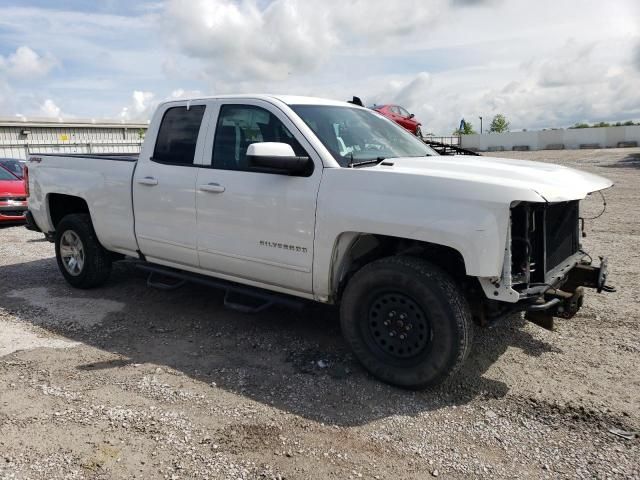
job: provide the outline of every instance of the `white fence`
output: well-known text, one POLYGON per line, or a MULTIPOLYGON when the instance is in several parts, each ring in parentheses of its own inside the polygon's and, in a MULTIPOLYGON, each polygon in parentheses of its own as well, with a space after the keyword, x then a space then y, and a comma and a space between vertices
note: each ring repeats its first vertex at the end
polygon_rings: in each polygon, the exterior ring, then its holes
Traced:
POLYGON ((513 150, 535 150, 552 149, 607 148, 640 145, 640 126, 605 127, 577 129, 565 129, 538 131, 512 132, 498 134, 468 135, 463 135, 461 141, 462 147, 484 151, 513 150))
POLYGON ((81 122, 21 121, 0 119, 0 158, 9 158, 26 159, 28 155, 35 153, 82 153, 86 154, 97 153, 138 153, 147 127, 147 124, 119 124, 115 122, 81 122))

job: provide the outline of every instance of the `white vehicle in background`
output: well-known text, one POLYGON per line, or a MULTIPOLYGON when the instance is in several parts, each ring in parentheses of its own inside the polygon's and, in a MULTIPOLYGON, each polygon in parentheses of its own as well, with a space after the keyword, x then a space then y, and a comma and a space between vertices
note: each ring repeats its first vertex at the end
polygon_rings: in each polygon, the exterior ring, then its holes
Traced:
POLYGON ((149 283, 170 288, 157 274, 226 287, 228 304, 248 310, 296 297, 339 305, 344 336, 363 365, 381 380, 404 387, 419 388, 439 382, 460 367, 470 351, 473 321, 483 324, 507 313, 524 310, 537 323, 549 326, 553 316, 572 317, 582 305, 583 287, 605 289, 606 263, 592 267, 580 245, 579 202, 590 193, 611 187, 610 180, 557 165, 488 157, 440 156, 410 133, 370 110, 342 102, 302 97, 251 95, 172 101, 158 106, 139 156, 32 155, 28 163, 29 225, 53 239, 61 274, 77 288, 93 288, 107 281, 113 261, 132 258, 151 273, 149 283))

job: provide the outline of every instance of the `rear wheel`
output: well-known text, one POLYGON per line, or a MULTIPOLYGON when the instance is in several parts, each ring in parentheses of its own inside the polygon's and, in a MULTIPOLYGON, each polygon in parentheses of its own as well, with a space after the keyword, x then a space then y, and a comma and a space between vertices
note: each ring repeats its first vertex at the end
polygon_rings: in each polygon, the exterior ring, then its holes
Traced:
POLYGON ((439 383, 454 372, 462 365, 470 350, 472 326, 470 311, 465 298, 460 289, 451 277, 441 269, 421 259, 409 257, 390 257, 373 262, 357 272, 347 285, 341 305, 341 322, 344 335, 364 367, 381 380, 401 387, 418 389, 439 383))
POLYGON ((87 289, 101 285, 109 278, 112 264, 110 253, 99 243, 90 218, 89 214, 72 214, 64 217, 56 227, 55 244, 56 258, 60 271, 68 283, 77 288, 87 289))

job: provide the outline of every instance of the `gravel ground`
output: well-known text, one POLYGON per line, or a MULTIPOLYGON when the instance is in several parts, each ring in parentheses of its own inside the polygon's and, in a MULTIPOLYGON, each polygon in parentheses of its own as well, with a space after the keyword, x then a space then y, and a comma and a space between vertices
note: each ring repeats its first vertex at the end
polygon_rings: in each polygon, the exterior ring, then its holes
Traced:
MULTIPOLYGON (((516 316, 476 332, 473 351, 465 369, 443 386, 423 392, 407 392, 376 382, 354 361, 340 336, 335 310, 315 305, 296 312, 276 309, 253 316, 224 310, 220 293, 196 285, 167 293, 147 288, 144 277, 125 266, 118 266, 106 287, 90 291, 71 290, 57 271, 52 244, 18 226, 0 231, 0 478, 164 478, 171 479, 238 478, 336 479, 357 478, 640 478, 640 439, 617 436, 612 429, 636 433, 640 428, 639 318, 640 148, 584 151, 511 152, 502 156, 554 161, 606 176, 617 183, 607 194, 607 213, 587 224, 586 247, 594 256, 608 254, 611 264, 610 282, 618 287, 618 293, 604 295, 589 291, 583 311, 571 320, 558 321, 555 333, 543 330, 516 316)), ((596 213, 600 207, 598 197, 585 201, 585 211, 596 213)))

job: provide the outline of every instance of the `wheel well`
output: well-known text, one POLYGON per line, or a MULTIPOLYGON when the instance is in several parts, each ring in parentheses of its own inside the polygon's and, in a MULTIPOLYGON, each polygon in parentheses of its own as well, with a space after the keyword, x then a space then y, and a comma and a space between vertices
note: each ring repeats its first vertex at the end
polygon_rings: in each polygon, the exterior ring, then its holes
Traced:
POLYGON ((66 215, 76 213, 89 213, 89 209, 85 200, 79 197, 62 194, 50 194, 48 197, 49 213, 52 225, 56 228, 59 223, 66 215))
POLYGON ((463 256, 456 250, 447 246, 421 241, 382 235, 361 233, 350 236, 350 243, 343 255, 338 259, 332 275, 332 291, 336 299, 340 297, 344 288, 351 277, 363 266, 375 260, 386 257, 400 255, 413 256, 427 260, 445 270, 457 280, 462 282, 466 277, 466 271, 463 256))

